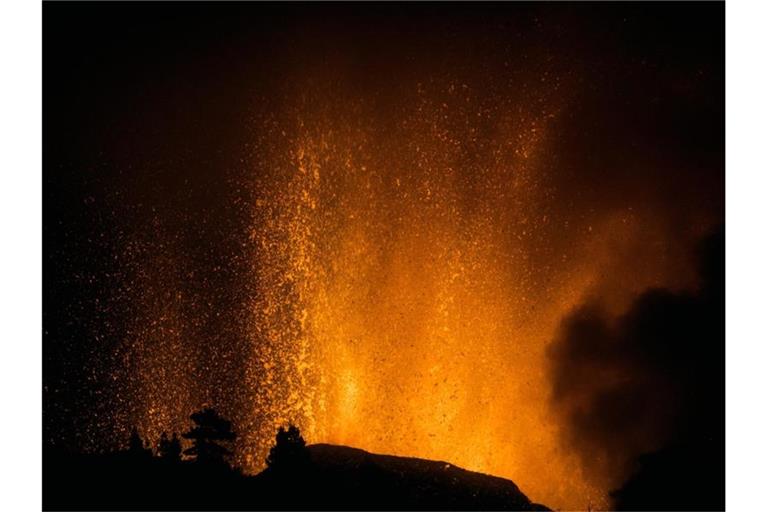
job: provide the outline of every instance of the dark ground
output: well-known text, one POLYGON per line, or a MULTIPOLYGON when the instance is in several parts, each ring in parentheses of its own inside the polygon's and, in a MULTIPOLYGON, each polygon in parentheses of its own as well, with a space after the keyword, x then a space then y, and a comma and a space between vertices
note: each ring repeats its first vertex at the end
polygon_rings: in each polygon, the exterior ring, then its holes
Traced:
POLYGON ((310 462, 306 467, 292 467, 280 471, 270 468, 255 476, 246 476, 225 466, 208 466, 193 462, 167 462, 148 453, 121 452, 103 455, 74 455, 47 451, 44 463, 44 510, 356 510, 549 510, 542 505, 534 504, 509 480, 464 470, 444 462, 371 454, 362 450, 340 446, 319 444, 309 446, 310 462))

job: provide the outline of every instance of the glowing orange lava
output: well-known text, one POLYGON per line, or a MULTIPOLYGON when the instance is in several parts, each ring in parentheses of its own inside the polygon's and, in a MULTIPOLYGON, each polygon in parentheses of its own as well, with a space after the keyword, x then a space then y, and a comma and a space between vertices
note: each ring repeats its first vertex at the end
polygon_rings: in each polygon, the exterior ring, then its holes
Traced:
POLYGON ((127 251, 130 288, 120 291, 138 307, 119 354, 112 401, 113 445, 123 442, 132 424, 153 441, 163 432, 184 432, 191 411, 213 405, 234 421, 236 463, 251 473, 261 469, 277 428, 291 421, 299 426, 309 442, 342 443, 374 452, 444 460, 465 468, 510 478, 533 500, 564 510, 608 507, 607 494, 623 475, 586 475, 580 458, 563 441, 560 420, 551 408, 547 350, 564 315, 591 295, 601 298, 610 311, 621 311, 636 293, 650 285, 685 286, 692 280, 681 253, 668 239, 663 221, 648 208, 571 209, 558 182, 562 157, 554 130, 567 103, 554 77, 546 87, 496 94, 448 78, 403 87, 384 96, 298 83, 278 110, 256 121, 251 151, 236 185, 248 191, 247 198, 232 207, 247 211, 251 226, 241 245, 248 275, 238 280, 231 295, 216 299, 224 310, 201 298, 223 293, 185 259, 172 235, 151 227, 127 251), (667 249, 661 258, 656 248, 662 241, 667 249))
MULTIPOLYGON (((606 506, 606 489, 586 480, 575 457, 558 441, 557 422, 549 409, 546 351, 562 316, 604 281, 600 272, 610 263, 613 250, 637 240, 638 225, 630 211, 576 223, 550 203, 547 150, 557 143, 548 136, 548 126, 557 117, 557 103, 543 92, 535 110, 504 102, 484 106, 466 85, 450 84, 427 94, 421 85, 411 98, 399 100, 400 110, 383 119, 352 99, 306 98, 292 112, 295 124, 275 124, 256 175, 252 240, 255 247, 252 351, 249 378, 254 394, 244 458, 247 467, 257 471, 278 424, 297 422, 310 441, 346 444, 377 452, 445 460, 466 468, 511 478, 534 499, 562 509, 606 506), (556 248, 550 243, 554 236, 566 243, 556 248)), ((616 284, 615 303, 662 277, 656 269, 638 272, 616 284)))

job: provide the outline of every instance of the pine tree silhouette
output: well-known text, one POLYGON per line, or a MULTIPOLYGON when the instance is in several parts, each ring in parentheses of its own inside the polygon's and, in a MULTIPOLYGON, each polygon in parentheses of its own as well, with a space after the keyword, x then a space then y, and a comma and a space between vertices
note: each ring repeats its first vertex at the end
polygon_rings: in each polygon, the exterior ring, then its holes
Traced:
POLYGON ((128 450, 130 454, 139 457, 148 457, 152 455, 152 451, 141 437, 138 432, 138 430, 134 427, 131 433, 128 450))
POLYGON ((139 452, 143 451, 143 441, 138 432, 135 426, 132 430, 131 435, 129 441, 129 451, 134 452, 139 452))
POLYGON ((163 460, 170 462, 180 462, 182 450, 180 441, 176 433, 174 433, 172 438, 168 439, 167 434, 163 432, 160 439, 157 450, 159 457, 163 460))
POLYGON ((193 446, 184 450, 184 454, 193 456, 197 462, 209 464, 226 464, 226 460, 233 452, 218 443, 222 441, 233 441, 237 435, 232 431, 231 422, 219 416, 214 409, 207 408, 194 413, 190 417, 196 425, 189 432, 183 433, 182 437, 193 440, 193 446))
POLYGON ((293 470, 291 471, 307 469, 310 461, 309 452, 306 447, 306 443, 297 427, 292 424, 286 429, 282 427, 278 430, 276 437, 276 444, 272 447, 266 460, 267 466, 273 470, 278 471, 293 470))

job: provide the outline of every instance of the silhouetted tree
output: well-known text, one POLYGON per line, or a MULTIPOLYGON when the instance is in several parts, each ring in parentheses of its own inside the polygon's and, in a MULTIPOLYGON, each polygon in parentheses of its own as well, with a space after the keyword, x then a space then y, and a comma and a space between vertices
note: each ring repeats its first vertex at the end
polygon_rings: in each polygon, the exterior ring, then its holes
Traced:
POLYGON ((232 454, 230 450, 220 445, 219 441, 233 441, 237 435, 232 431, 231 422, 219 416, 214 409, 209 408, 193 413, 190 417, 196 425, 187 433, 182 434, 183 438, 193 440, 193 446, 183 451, 186 455, 194 456, 196 461, 203 463, 216 464, 226 464, 226 459, 232 454))
POLYGON ((297 427, 291 424, 287 429, 282 427, 277 432, 275 445, 271 448, 268 456, 266 462, 269 468, 277 471, 306 469, 310 462, 309 452, 306 447, 306 443, 297 427))
POLYGON ((157 452, 161 459, 171 462, 177 462, 181 460, 181 454, 182 450, 180 441, 176 433, 174 433, 172 438, 168 439, 167 434, 163 432, 160 439, 157 452))
POLYGON ((132 430, 131 435, 129 439, 129 453, 138 456, 151 456, 151 450, 139 434, 135 426, 132 430))

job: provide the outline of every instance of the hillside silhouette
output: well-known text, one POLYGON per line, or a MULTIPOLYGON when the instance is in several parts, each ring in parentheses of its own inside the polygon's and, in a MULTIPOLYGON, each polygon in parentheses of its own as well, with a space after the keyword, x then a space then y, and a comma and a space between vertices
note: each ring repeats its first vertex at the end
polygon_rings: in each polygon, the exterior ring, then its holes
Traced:
POLYGON ((48 447, 45 452, 43 481, 44 485, 43 508, 47 510, 372 510, 550 510, 544 506, 532 503, 512 481, 462 469, 445 462, 374 454, 355 448, 325 444, 306 445, 297 428, 280 429, 264 470, 256 475, 246 475, 226 463, 227 448, 219 444, 234 439, 228 423, 210 410, 192 415, 201 422, 182 437, 195 440, 194 448, 183 451, 187 457, 182 459, 177 437, 162 436, 155 455, 134 430, 127 450, 103 454, 76 454, 48 447))

